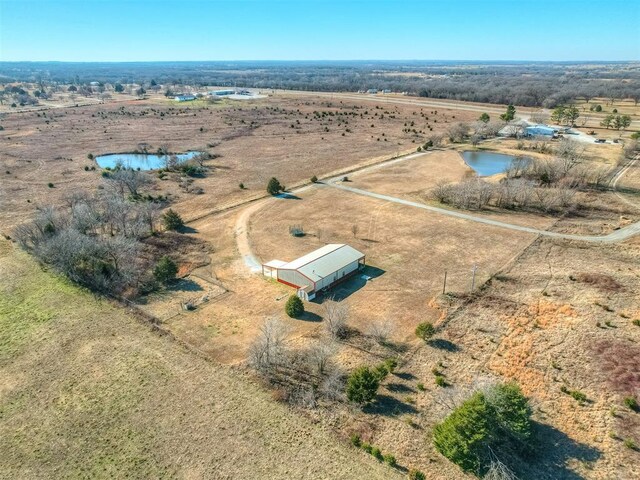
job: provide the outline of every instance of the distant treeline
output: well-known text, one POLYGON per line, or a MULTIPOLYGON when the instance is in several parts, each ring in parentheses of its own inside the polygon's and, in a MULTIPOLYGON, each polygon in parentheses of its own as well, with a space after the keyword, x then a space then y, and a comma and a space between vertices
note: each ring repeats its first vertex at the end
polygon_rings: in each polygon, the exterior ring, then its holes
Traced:
POLYGON ((171 62, 103 63, 23 62, 0 62, 0 82, 44 82, 85 84, 89 82, 149 84, 152 80, 166 87, 185 85, 212 85, 295 90, 352 92, 371 89, 405 92, 411 95, 436 98, 529 106, 553 107, 581 98, 603 97, 612 100, 628 98, 640 101, 640 62, 562 62, 391 62, 355 61, 351 62, 171 62))

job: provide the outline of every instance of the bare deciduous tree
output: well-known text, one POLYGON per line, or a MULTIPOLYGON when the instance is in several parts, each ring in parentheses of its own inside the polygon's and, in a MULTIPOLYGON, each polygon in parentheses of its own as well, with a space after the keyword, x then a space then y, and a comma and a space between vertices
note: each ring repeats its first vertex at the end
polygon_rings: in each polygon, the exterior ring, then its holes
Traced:
POLYGON ((372 338, 379 344, 384 344, 388 339, 394 329, 394 322, 387 318, 371 322, 368 328, 367 334, 372 338))
POLYGON ((308 365, 313 372, 318 375, 324 375, 329 369, 331 359, 335 354, 338 348, 333 339, 327 340, 323 340, 313 343, 306 353, 308 365))
POLYGON ((345 375, 341 372, 337 370, 332 370, 319 385, 319 393, 326 398, 335 401, 340 401, 344 399, 345 395, 345 375))
POLYGON ((348 305, 344 302, 339 302, 332 299, 328 299, 323 302, 324 318, 324 326, 327 333, 332 337, 338 339, 342 338, 346 335, 347 329, 348 312, 349 310, 348 305))
POLYGON ((105 177, 105 181, 107 185, 112 187, 123 199, 126 193, 128 193, 134 197, 137 197, 141 188, 151 183, 151 180, 147 174, 136 170, 124 168, 118 168, 105 177))
POLYGON ((285 355, 285 342, 289 332, 288 328, 284 322, 278 318, 267 318, 261 327, 258 336, 250 347, 249 352, 249 364, 258 371, 267 375, 280 365, 285 355))

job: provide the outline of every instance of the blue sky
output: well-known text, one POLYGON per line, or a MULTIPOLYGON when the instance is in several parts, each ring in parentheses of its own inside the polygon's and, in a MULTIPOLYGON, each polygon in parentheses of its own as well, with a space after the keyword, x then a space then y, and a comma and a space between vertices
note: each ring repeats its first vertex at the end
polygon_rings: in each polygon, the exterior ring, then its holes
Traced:
POLYGON ((221 1, 211 0, 0 0, 0 61, 43 60, 76 61, 244 60, 350 60, 354 59, 487 60, 640 60, 640 3, 636 0, 529 0, 424 0, 420 1, 250 0, 221 1))

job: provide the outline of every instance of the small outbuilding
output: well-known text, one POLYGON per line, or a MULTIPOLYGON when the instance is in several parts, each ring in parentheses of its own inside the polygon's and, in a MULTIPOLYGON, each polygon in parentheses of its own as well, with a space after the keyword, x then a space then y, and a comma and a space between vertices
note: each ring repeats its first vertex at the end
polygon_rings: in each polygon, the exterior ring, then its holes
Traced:
POLYGON ((191 101, 196 100, 196 96, 191 94, 179 94, 181 95, 177 95, 173 98, 178 102, 180 102, 191 101))
POLYGON ((262 265, 262 274, 297 289, 297 293, 300 298, 307 301, 314 299, 317 293, 328 289, 349 277, 365 266, 365 255, 347 244, 328 244, 295 260, 288 262, 273 260, 262 265))

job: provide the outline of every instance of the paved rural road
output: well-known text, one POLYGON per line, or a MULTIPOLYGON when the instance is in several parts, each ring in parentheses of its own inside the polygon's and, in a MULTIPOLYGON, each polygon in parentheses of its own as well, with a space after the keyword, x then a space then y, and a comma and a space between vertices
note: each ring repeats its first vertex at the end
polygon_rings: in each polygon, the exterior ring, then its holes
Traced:
POLYGON ((557 238, 590 242, 609 243, 620 242, 640 233, 640 221, 619 229, 607 235, 599 236, 566 234, 537 229, 498 221, 486 218, 424 204, 391 196, 368 191, 339 184, 334 180, 332 181, 323 182, 323 185, 357 194, 366 196, 403 205, 422 209, 456 218, 517 231, 557 238))

